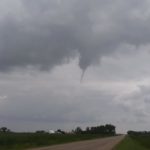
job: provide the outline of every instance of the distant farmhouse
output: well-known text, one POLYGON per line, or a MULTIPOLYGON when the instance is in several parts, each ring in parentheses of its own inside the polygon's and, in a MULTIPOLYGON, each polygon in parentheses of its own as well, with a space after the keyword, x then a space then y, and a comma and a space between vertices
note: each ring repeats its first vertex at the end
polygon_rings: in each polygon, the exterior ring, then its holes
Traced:
POLYGON ((48 134, 55 134, 55 132, 56 131, 52 130, 47 131, 50 133, 48 134))
POLYGON ((49 134, 65 134, 65 132, 59 129, 57 131, 51 130, 48 131, 49 134))

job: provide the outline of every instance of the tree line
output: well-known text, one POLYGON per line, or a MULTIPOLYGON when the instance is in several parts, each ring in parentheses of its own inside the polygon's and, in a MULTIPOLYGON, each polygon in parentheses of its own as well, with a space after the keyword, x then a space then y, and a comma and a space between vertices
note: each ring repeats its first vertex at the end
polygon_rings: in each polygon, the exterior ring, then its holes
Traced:
POLYGON ((127 134, 131 136, 135 136, 146 135, 150 135, 150 131, 128 131, 127 134))
POLYGON ((77 127, 74 132, 77 134, 108 134, 115 135, 116 133, 115 129, 116 127, 115 126, 110 124, 105 124, 107 125, 103 125, 91 127, 87 127, 86 130, 82 130, 81 127, 77 127))
MULTIPOLYGON (((102 134, 115 135, 116 133, 115 128, 116 128, 115 126, 110 124, 105 124, 107 125, 101 125, 97 126, 87 127, 86 130, 82 130, 82 129, 81 127, 77 127, 74 131, 73 129, 71 133, 76 134, 102 134)), ((6 127, 1 127, 0 129, 0 133, 8 133, 12 132, 11 130, 6 127)), ((57 134, 67 134, 66 132, 60 129, 59 128, 58 130, 54 132, 57 134)), ((39 130, 34 133, 49 133, 43 130, 39 130)))

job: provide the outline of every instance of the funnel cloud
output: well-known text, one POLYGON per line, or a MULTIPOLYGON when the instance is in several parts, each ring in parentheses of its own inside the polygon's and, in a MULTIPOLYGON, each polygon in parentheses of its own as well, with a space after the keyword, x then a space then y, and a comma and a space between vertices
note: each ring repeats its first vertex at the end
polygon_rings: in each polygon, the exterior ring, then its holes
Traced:
POLYGON ((150 43, 150 28, 149 1, 145 0, 142 1, 138 0, 125 1, 121 0, 109 1, 111 0, 92 0, 94 1, 86 0, 46 0, 41 1, 39 0, 15 0, 12 2, 9 0, 1 0, 2 13, 0 15, 0 71, 12 70, 14 68, 22 68, 30 66, 35 67, 41 70, 48 70, 56 66, 69 62, 69 60, 79 56, 79 66, 84 72, 89 66, 97 64, 104 56, 108 56, 118 50, 121 46, 125 44, 138 47, 138 46, 150 43))
POLYGON ((150 117, 150 71, 149 67, 150 61, 150 1, 146 0, 49 0, 0 0, 0 102, 0 126, 5 126, 16 131, 28 131, 58 129, 71 130, 78 126, 84 127, 110 123, 116 125, 118 131, 125 133, 128 129, 137 130, 149 131, 150 117))

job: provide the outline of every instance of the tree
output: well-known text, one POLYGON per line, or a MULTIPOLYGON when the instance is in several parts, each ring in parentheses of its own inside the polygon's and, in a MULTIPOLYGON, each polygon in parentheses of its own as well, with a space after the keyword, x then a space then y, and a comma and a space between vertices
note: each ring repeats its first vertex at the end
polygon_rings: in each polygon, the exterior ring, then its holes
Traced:
POLYGON ((81 134, 82 132, 82 131, 81 127, 77 127, 75 130, 76 135, 77 134, 81 134))
POLYGON ((60 129, 59 128, 56 132, 56 133, 61 134, 65 134, 65 131, 63 131, 60 129))
POLYGON ((90 134, 88 133, 90 133, 90 128, 88 127, 86 127, 86 133, 90 134))
POLYGON ((0 130, 0 132, 7 133, 5 132, 10 132, 10 130, 6 127, 1 127, 0 130))
POLYGON ((106 130, 107 133, 111 134, 115 134, 115 126, 110 124, 106 124, 105 126, 106 130))

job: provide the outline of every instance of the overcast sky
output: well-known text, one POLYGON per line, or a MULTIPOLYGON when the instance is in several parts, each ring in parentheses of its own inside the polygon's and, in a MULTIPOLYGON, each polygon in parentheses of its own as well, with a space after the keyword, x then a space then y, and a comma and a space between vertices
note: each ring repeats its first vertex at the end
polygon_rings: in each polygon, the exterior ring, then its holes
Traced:
POLYGON ((0 3, 0 101, 0 126, 6 126, 12 130, 19 131, 33 131, 41 129, 47 130, 60 128, 66 130, 70 130, 78 126, 84 128, 87 126, 94 126, 109 123, 116 125, 118 132, 124 132, 128 130, 150 130, 150 48, 150 0, 51 0, 1 0, 0 3), (84 75, 83 79, 80 83, 82 72, 84 75))

